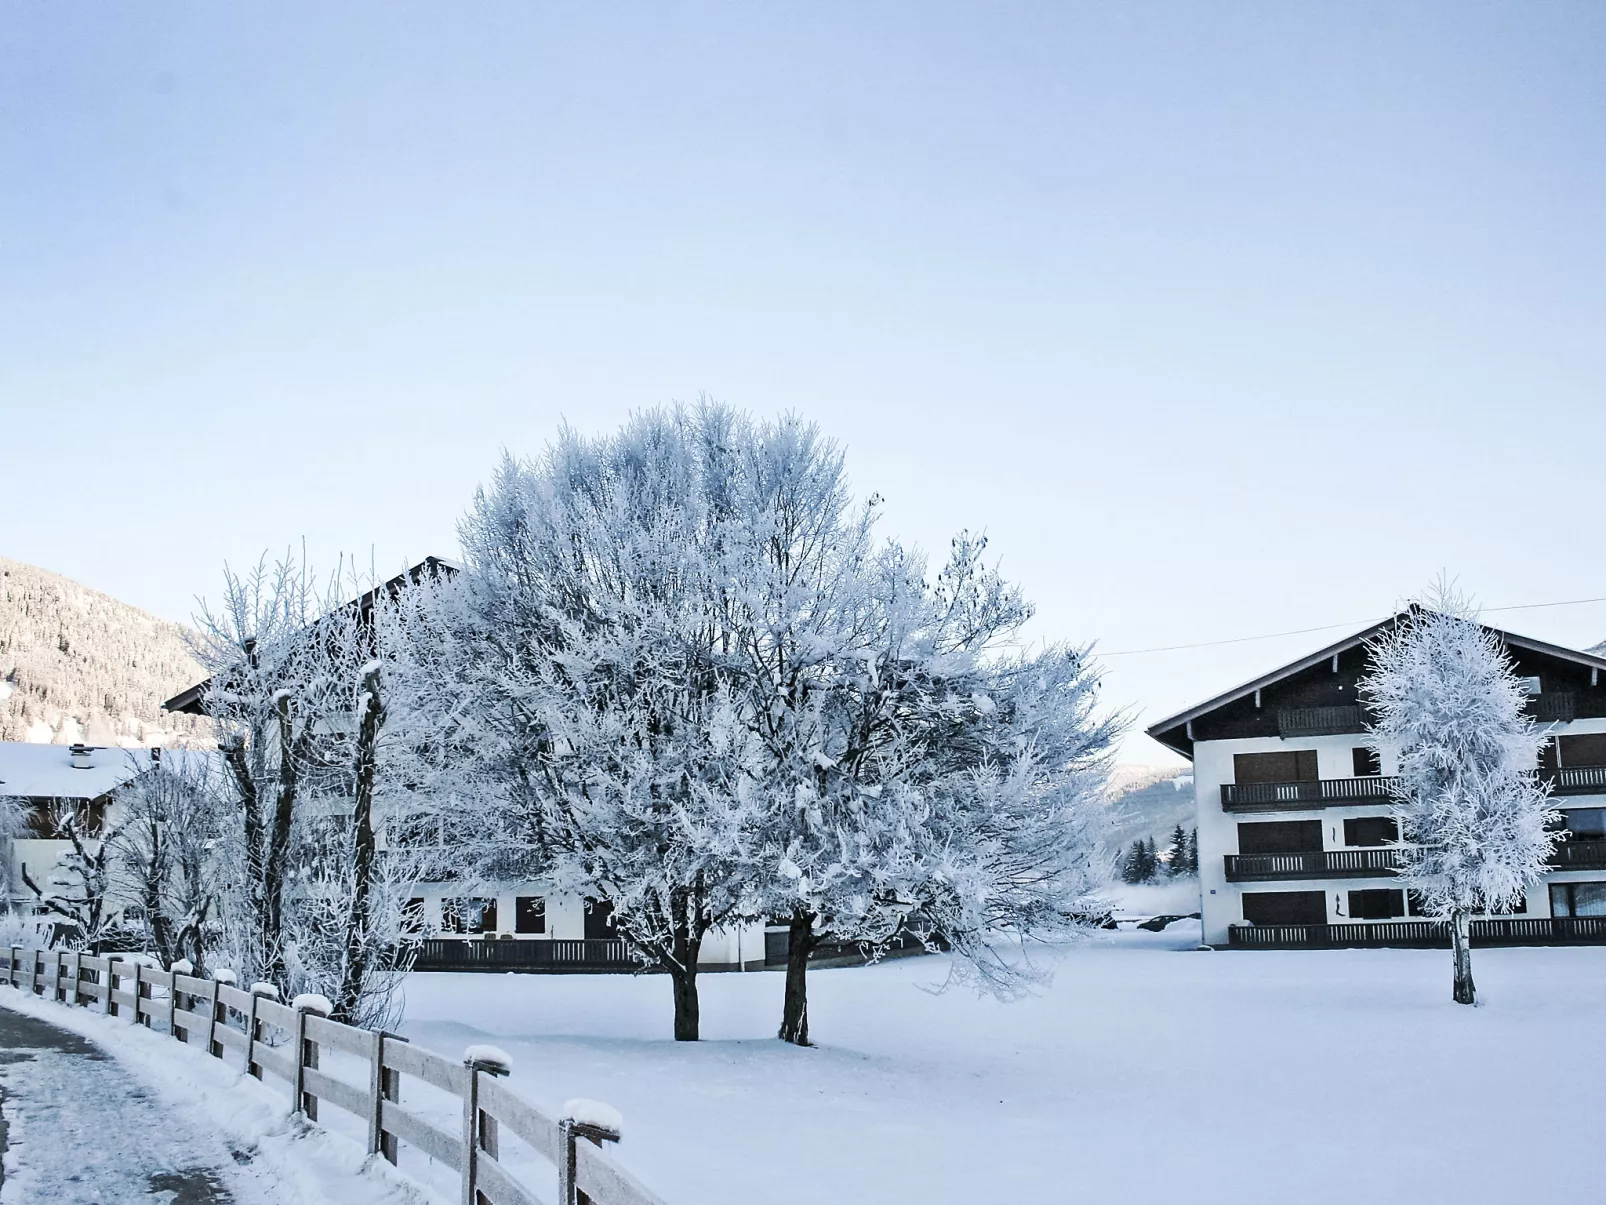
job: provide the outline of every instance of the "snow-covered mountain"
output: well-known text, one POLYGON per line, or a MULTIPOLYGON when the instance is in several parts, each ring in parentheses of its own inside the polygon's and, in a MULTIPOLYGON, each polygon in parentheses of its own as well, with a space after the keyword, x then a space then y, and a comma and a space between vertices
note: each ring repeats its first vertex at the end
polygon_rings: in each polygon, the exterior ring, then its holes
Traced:
POLYGON ((1153 837, 1163 846, 1177 823, 1190 831, 1196 824, 1194 787, 1191 766, 1165 767, 1117 765, 1112 775, 1111 792, 1115 815, 1111 833, 1106 838, 1114 848, 1123 849, 1136 839, 1153 837))
POLYGON ((0 740, 51 743, 85 742, 97 745, 179 745, 203 743, 208 731, 196 717, 165 714, 159 705, 205 675, 188 651, 184 629, 61 576, 0 556, 0 740))

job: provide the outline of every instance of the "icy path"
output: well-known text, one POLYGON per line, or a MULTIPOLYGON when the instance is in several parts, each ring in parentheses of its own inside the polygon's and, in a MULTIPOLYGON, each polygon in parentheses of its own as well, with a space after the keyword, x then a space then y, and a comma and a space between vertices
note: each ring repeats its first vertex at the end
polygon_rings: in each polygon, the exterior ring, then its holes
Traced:
POLYGON ((286 1084, 261 1082, 159 1032, 83 1008, 71 1008, 0 984, 0 1140, 6 1145, 0 1205, 43 1203, 161 1203, 165 1205, 436 1205, 440 1201, 385 1163, 367 1157, 364 1143, 289 1115, 286 1084))
POLYGON ((0 1186, 0 1202, 129 1202, 146 1200, 198 1205, 266 1201, 250 1170, 237 1161, 249 1158, 231 1151, 220 1138, 196 1133, 150 1098, 146 1090, 114 1061, 83 1037, 0 1007, 0 1117, 5 1125, 4 1179, 0 1186))

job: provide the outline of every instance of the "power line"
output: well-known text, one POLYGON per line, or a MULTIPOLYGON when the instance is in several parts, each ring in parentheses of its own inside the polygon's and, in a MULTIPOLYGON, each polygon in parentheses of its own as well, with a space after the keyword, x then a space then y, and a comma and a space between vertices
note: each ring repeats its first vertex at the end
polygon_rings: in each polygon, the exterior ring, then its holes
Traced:
MULTIPOLYGON (((1131 656, 1238 644, 1329 631, 1342 628, 1360 628, 1379 622, 1388 616, 1381 616, 1358 621, 1335 623, 1321 626, 1249 636, 1139 649, 1096 652, 1097 657, 1131 656)), ((1500 612, 1582 605, 1606 602, 1606 597, 1481 608, 1482 612, 1500 612)))

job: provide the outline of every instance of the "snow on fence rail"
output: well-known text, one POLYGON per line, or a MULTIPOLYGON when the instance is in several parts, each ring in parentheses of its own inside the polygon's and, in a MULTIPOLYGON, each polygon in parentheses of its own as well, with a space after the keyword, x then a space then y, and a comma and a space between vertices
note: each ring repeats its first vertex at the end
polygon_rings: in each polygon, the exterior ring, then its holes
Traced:
POLYGON ((415 1046, 399 1035, 356 1028, 327 1019, 324 998, 303 996, 285 1006, 268 984, 241 991, 226 976, 209 979, 155 968, 130 959, 10 946, 4 957, 4 978, 11 986, 72 1006, 99 1005, 104 1013, 155 1029, 158 1022, 175 1039, 222 1059, 227 1049, 241 1053, 247 1072, 260 1080, 266 1071, 288 1084, 293 1110, 316 1122, 322 1103, 345 1110, 366 1124, 368 1151, 396 1164, 400 1142, 461 1173, 462 1205, 540 1205, 543 1200, 499 1159, 501 1131, 515 1135, 556 1168, 558 1205, 662 1205, 662 1201, 614 1163, 600 1145, 620 1140, 618 1115, 595 1102, 573 1101, 556 1120, 513 1093, 500 1079, 510 1070, 505 1055, 491 1047, 471 1046, 459 1062, 415 1046), (462 1130, 451 1134, 401 1104, 402 1076, 412 1076, 461 1100, 462 1130), (338 1051, 365 1061, 367 1085, 361 1088, 327 1073, 320 1064, 324 1051, 338 1051))

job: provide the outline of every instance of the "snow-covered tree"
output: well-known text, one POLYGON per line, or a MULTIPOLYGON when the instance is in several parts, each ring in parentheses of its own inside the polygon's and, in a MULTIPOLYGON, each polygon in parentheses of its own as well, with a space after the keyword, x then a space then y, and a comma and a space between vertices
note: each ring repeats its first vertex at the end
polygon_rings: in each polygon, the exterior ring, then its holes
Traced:
POLYGON ((148 763, 117 793, 118 807, 123 819, 108 841, 113 881, 119 895, 139 902, 146 945, 167 965, 182 957, 199 969, 209 956, 202 934, 212 912, 214 900, 214 848, 220 832, 215 775, 221 767, 208 755, 193 753, 162 756, 161 749, 129 753, 131 759, 148 763))
POLYGON ((482 731, 475 755, 494 786, 471 817, 442 816, 443 825, 464 824, 464 876, 535 875, 611 905, 619 936, 667 973, 673 990, 676 1039, 698 1036, 697 960, 708 929, 733 916, 741 902, 743 814, 752 807, 739 789, 747 737, 738 717, 727 584, 719 575, 730 521, 723 500, 722 446, 718 426, 679 411, 641 414, 615 437, 589 441, 566 429, 540 462, 507 461, 462 526, 465 570, 445 591, 447 641, 465 658, 452 672, 470 706, 464 721, 482 731))
POLYGON ((1535 772, 1544 737, 1523 711, 1526 695, 1499 635, 1479 624, 1465 598, 1441 582, 1422 605, 1414 605, 1370 643, 1371 668, 1361 684, 1361 697, 1373 713, 1372 748, 1396 752, 1399 768, 1393 792, 1404 866, 1402 884, 1416 893, 1426 916, 1448 920, 1454 949, 1454 1000, 1465 1005, 1475 1003, 1469 944, 1470 916, 1482 906, 1494 911, 1512 904, 1545 872, 1559 816, 1549 805, 1549 788, 1535 772))
POLYGON ((55 832, 70 843, 71 848, 61 853, 41 886, 24 864, 21 868, 22 882, 34 896, 40 908, 64 921, 72 947, 100 954, 118 923, 111 906, 113 885, 110 848, 117 838, 117 829, 100 834, 91 833, 85 818, 72 803, 63 803, 52 816, 55 832))
POLYGON ((427 669, 454 720, 437 747, 473 752, 487 782, 460 850, 478 849, 465 872, 482 877, 538 875, 611 904, 620 936, 671 975, 678 1037, 696 1036, 696 952, 709 927, 745 917, 786 916, 793 936, 782 1036, 806 1042, 806 957, 820 939, 856 941, 874 952, 904 934, 953 946, 965 967, 993 986, 1019 985, 1020 964, 993 951, 993 937, 1056 934, 1075 921, 1097 877, 1091 798, 1114 727, 1091 718, 1097 680, 1082 650, 1051 649, 1027 658, 1009 649, 1030 608, 980 560, 984 542, 962 538, 934 582, 917 556, 871 540, 875 506, 851 502, 837 449, 797 419, 764 424, 709 404, 636 416, 619 435, 588 441, 567 430, 538 462, 506 462, 463 526, 465 573, 442 593, 438 638, 427 669))
POLYGON ((1190 846, 1187 832, 1179 822, 1174 828, 1167 849, 1166 865, 1168 876, 1174 878, 1187 877, 1197 870, 1190 864, 1190 846))
POLYGON ((202 615, 200 655, 212 673, 203 704, 214 724, 222 761, 219 901, 226 957, 242 973, 276 984, 286 997, 307 990, 331 997, 340 1020, 383 1021, 390 1013, 393 979, 385 958, 397 943, 406 888, 412 877, 404 841, 385 859, 378 858, 376 820, 392 793, 404 801, 413 788, 410 759, 391 757, 385 746, 384 649, 378 633, 400 631, 395 625, 374 623, 373 614, 392 605, 383 591, 372 591, 366 609, 350 599, 371 583, 339 574, 321 590, 303 561, 286 560, 270 568, 265 561, 248 577, 226 574, 223 607, 202 615))
POLYGON ((1154 850, 1152 838, 1148 839, 1139 838, 1134 841, 1127 854, 1122 866, 1122 881, 1133 884, 1153 883, 1158 873, 1158 860, 1154 850))
POLYGON ((741 575, 747 712, 765 751, 746 786, 765 814, 750 847, 759 913, 788 918, 788 969, 781 1039, 808 1044, 806 974, 809 955, 821 940, 856 942, 874 955, 902 936, 952 948, 961 971, 998 990, 1019 987, 1023 963, 998 956, 996 940, 1059 936, 1089 915, 1088 898, 1101 878, 1092 792, 1100 783, 1114 727, 1091 716, 1097 681, 1082 651, 1055 648, 1027 658, 1006 650, 1030 610, 981 560, 984 542, 960 537, 943 572, 928 585, 920 559, 895 546, 869 547, 870 511, 853 513, 843 506, 840 458, 808 428, 784 422, 755 432, 755 480, 746 529, 757 534, 760 552, 741 575))

